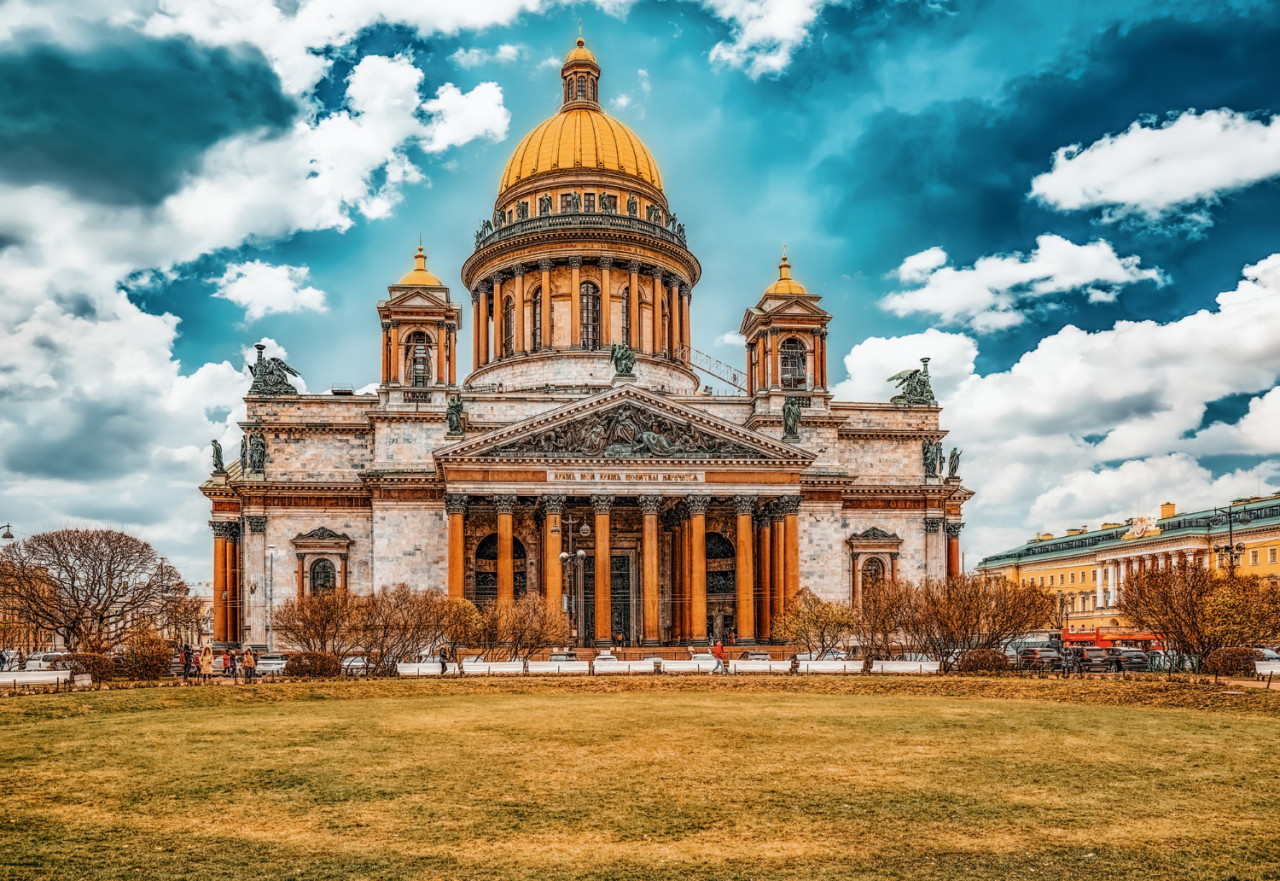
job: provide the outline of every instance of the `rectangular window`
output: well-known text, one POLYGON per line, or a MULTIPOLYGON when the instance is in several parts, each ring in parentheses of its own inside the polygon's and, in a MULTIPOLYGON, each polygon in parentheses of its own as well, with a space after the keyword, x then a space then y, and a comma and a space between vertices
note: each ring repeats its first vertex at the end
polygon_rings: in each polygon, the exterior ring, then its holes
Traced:
POLYGON ((1250 565, 1259 565, 1259 550, 1250 550, 1250 565))
POLYGON ((1050 574, 1049 579, 1049 585, 1052 586, 1055 584, 1055 576, 1050 574))
POLYGON ((1096 582, 1098 573, 1097 569, 1093 569, 1091 573, 1091 581, 1096 582))
POLYGON ((601 194, 600 198, 601 202, 600 206, 602 211, 610 213, 616 213, 618 209, 618 196, 609 194, 601 194))
POLYGON ((1071 573, 1070 574, 1070 582, 1071 584, 1075 584, 1075 573, 1073 572, 1071 573))
POLYGON ((1045 580, 1044 576, 1040 576, 1040 586, 1044 586, 1045 584, 1045 580))
POLYGON ((560 198, 560 213, 570 213, 573 209, 573 194, 562 194, 560 198))
POLYGON ((583 197, 583 210, 588 213, 595 213, 595 194, 591 193, 586 193, 583 197))
POLYGON ((1278 549, 1274 547, 1268 550, 1268 561, 1270 564, 1274 564, 1278 562, 1278 549))

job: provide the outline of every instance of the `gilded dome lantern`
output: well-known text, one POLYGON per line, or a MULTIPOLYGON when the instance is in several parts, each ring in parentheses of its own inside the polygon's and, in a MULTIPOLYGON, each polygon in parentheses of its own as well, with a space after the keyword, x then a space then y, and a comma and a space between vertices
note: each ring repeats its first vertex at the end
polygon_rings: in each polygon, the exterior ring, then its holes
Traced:
POLYGON ((689 309, 692 289, 700 275, 700 265, 688 249, 684 228, 669 207, 656 161, 636 133, 604 111, 600 102, 600 65, 580 37, 561 68, 560 109, 521 139, 502 172, 493 211, 476 232, 474 254, 463 264, 462 279, 472 296, 474 371, 465 383, 471 389, 498 385, 507 390, 553 387, 602 388, 615 382, 612 348, 625 344, 636 354, 635 382, 680 394, 695 391, 700 384, 689 363, 690 346, 689 309))

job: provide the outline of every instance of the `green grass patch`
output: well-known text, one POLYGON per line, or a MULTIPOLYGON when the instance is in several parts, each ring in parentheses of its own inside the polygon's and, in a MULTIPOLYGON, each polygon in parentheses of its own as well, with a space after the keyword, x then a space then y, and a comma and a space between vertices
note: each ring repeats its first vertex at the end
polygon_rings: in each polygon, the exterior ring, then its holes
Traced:
POLYGON ((719 679, 669 677, 643 680, 357 682, 117 691, 0 700, 0 878, 347 879, 659 879, 1280 878, 1280 692, 1224 696, 1222 689, 1185 683, 886 677, 719 679))

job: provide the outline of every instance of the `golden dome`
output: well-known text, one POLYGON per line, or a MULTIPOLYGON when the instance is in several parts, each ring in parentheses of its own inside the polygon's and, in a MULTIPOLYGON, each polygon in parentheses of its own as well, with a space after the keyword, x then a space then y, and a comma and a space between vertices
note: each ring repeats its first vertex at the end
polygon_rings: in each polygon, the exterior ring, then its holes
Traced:
POLYGON ((779 268, 779 279, 766 289, 765 295, 792 296, 807 296, 808 292, 803 285, 791 278, 790 267, 785 251, 785 245, 779 268))
MULTIPOLYGON (((501 176, 499 196, 518 183, 536 174, 577 169, 595 169, 619 172, 636 177, 662 190, 661 177, 655 160, 639 138, 626 126, 606 114, 596 106, 582 106, 579 101, 576 106, 568 106, 533 129, 517 146, 501 176)), ((574 49, 588 54, 586 49, 574 49)))
POLYGON ((399 280, 398 285, 407 286, 444 287, 441 280, 426 269, 426 256, 420 244, 414 257, 415 261, 415 268, 406 274, 399 280))
POLYGON ((585 61, 598 66, 597 59, 590 50, 585 48, 585 42, 581 36, 577 40, 575 48, 568 53, 565 60, 565 65, 578 61, 585 61))

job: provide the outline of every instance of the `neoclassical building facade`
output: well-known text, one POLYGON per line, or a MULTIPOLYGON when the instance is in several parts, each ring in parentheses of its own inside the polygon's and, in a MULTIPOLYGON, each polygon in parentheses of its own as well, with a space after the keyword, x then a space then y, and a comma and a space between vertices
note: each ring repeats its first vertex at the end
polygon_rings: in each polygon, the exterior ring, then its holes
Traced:
POLYGON ((826 341, 831 316, 793 275, 784 253, 774 283, 745 301, 743 370, 723 366, 692 348, 693 301, 702 270, 668 201, 656 161, 635 134, 600 108, 598 62, 580 39, 562 66, 561 107, 520 142, 502 174, 492 216, 477 232, 474 251, 461 267, 462 301, 430 270, 420 247, 413 265, 378 304, 381 381, 375 394, 296 394, 284 364, 260 355, 249 394, 241 457, 218 469, 200 488, 212 505, 217 643, 266 645, 273 604, 330 589, 368 592, 402 583, 480 602, 510 602, 531 593, 567 615, 578 646, 602 645, 619 636, 632 645, 701 644, 733 633, 740 644, 769 642, 774 622, 800 589, 856 602, 866 578, 936 578, 958 570, 962 504, 972 495, 942 460, 940 410, 931 394, 876 403, 835 403, 829 390, 826 341), (471 335, 471 371, 458 369, 458 333, 471 335), (712 394, 699 377, 706 370, 733 391, 712 394))

